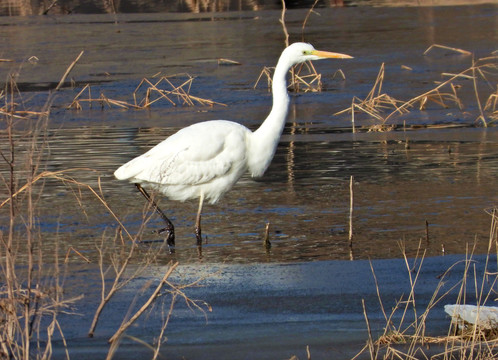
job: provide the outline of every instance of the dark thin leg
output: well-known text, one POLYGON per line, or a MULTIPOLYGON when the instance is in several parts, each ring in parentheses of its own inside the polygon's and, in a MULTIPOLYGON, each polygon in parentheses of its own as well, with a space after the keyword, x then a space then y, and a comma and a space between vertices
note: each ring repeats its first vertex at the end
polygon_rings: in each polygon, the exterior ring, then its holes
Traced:
POLYGON ((175 242, 174 225, 166 216, 156 203, 147 192, 140 184, 136 183, 135 185, 142 195, 148 200, 155 210, 159 215, 166 223, 166 227, 158 231, 159 234, 167 231, 167 235, 166 242, 170 248, 174 246, 175 242))
POLYGON ((204 195, 201 193, 200 197, 198 210, 196 218, 195 231, 195 233, 197 241, 197 245, 198 247, 202 247, 202 242, 201 223, 201 214, 203 205, 204 195))

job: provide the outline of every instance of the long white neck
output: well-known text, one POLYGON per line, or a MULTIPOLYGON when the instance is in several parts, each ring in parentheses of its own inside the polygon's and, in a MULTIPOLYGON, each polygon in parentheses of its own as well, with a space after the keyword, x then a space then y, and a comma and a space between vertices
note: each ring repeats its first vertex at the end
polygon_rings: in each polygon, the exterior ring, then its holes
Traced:
POLYGON ((281 56, 275 69, 272 84, 273 105, 269 115, 257 130, 251 136, 248 162, 250 171, 253 177, 257 177, 262 176, 273 158, 281 135, 284 128, 289 106, 289 97, 287 91, 287 83, 286 78, 289 70, 293 64, 287 61, 281 56))

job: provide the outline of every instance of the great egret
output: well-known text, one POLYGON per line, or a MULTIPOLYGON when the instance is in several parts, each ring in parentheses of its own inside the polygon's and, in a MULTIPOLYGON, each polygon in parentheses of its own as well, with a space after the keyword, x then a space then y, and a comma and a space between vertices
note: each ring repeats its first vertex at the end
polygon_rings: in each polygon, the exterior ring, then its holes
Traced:
POLYGON ((159 232, 167 232, 166 242, 171 248, 175 243, 174 226, 145 190, 142 186, 161 192, 169 199, 180 201, 199 198, 199 205, 196 219, 195 232, 198 246, 202 245, 201 226, 201 215, 204 199, 214 204, 235 184, 247 170, 254 177, 262 176, 274 156, 285 123, 289 102, 286 78, 288 72, 292 66, 309 60, 316 60, 328 58, 348 59, 353 57, 343 54, 316 50, 312 45, 304 43, 293 43, 282 52, 274 72, 272 85, 273 103, 271 111, 260 127, 253 132, 241 124, 224 120, 214 120, 194 124, 180 130, 155 146, 142 155, 135 158, 118 168, 113 175, 120 180, 128 180, 136 185, 139 190, 152 205, 156 211, 166 223, 166 227, 159 232))

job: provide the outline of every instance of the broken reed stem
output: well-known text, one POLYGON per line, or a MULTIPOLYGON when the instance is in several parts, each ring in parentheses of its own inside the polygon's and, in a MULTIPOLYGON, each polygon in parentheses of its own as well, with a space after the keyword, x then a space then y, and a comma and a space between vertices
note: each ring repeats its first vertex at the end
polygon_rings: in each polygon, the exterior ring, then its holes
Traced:
POLYGON ((385 72, 385 63, 382 63, 380 68, 375 82, 371 90, 365 99, 367 102, 381 95, 382 86, 384 78, 385 72))
POLYGON ((362 299, 362 304, 364 317, 366 322, 368 335, 368 341, 367 343, 372 360, 377 358, 375 346, 373 339, 373 338, 370 325, 366 308, 365 301, 366 300, 362 299))
POLYGON ((234 60, 225 58, 219 58, 218 61, 218 65, 230 65, 228 66, 237 65, 241 65, 243 64, 238 61, 234 60))
POLYGON ((285 22, 285 15, 286 9, 285 0, 281 0, 282 8, 281 17, 279 20, 279 21, 282 25, 283 30, 285 38, 285 47, 288 47, 289 45, 289 35, 285 22))
POLYGON ((424 51, 423 55, 427 55, 431 50, 435 48, 439 48, 449 50, 455 52, 457 52, 464 55, 471 55, 473 54, 469 51, 457 48, 446 46, 437 44, 433 44, 430 46, 424 51))
MULTIPOLYGON (((347 112, 351 112, 352 122, 354 122, 354 112, 357 110, 370 116, 381 123, 370 126, 369 131, 388 131, 393 129, 396 125, 387 126, 386 124, 394 115, 408 113, 415 104, 419 103, 419 109, 423 110, 428 102, 432 101, 446 108, 446 101, 454 102, 459 109, 463 111, 463 103, 459 98, 457 92, 457 88, 452 82, 462 79, 472 79, 474 95, 479 114, 475 121, 481 121, 485 127, 488 126, 485 111, 489 111, 493 112, 489 117, 493 122, 498 118, 498 114, 492 106, 498 99, 498 93, 490 95, 484 108, 479 97, 478 88, 478 80, 482 79, 490 85, 493 82, 487 79, 487 74, 492 70, 496 70, 496 64, 494 63, 498 58, 497 56, 488 56, 490 57, 481 58, 476 61, 472 59, 472 65, 458 74, 444 73, 441 75, 450 77, 433 88, 407 101, 403 101, 395 99, 385 93, 381 93, 385 70, 384 64, 382 64, 374 84, 372 88, 364 100, 354 97, 351 106, 333 115, 339 115, 347 112), (450 87, 449 91, 445 92, 441 91, 443 87, 450 87), (386 109, 390 109, 386 116, 383 113, 386 109)), ((433 45, 423 54, 426 54, 435 47, 443 48, 461 53, 467 55, 473 54, 465 50, 437 45, 433 45)), ((356 131, 354 127, 352 132, 356 131)))
POLYGON ((352 132, 355 133, 356 133, 355 121, 354 110, 354 99, 353 97, 351 108, 351 114, 352 128, 352 132))
POLYGON ((354 178, 351 174, 350 179, 350 184, 349 188, 350 192, 350 201, 349 222, 349 244, 351 250, 353 247, 353 218, 354 198, 353 186, 354 182, 354 178))
MULTIPOLYGON (((314 13, 314 9, 316 6, 319 0, 315 0, 311 7, 307 13, 302 25, 302 33, 301 38, 302 42, 305 42, 304 33, 307 22, 312 13, 314 13)), ((281 1, 284 3, 284 0, 281 1)))
POLYGON ((54 90, 49 96, 42 110, 42 114, 48 114, 50 108, 55 95, 60 88, 61 88, 65 81, 67 77, 84 53, 84 51, 81 51, 79 55, 76 58, 69 66, 66 70, 58 84, 54 90))
POLYGON ((174 107, 178 105, 193 106, 197 104, 204 106, 212 106, 217 105, 226 106, 226 104, 221 103, 208 99, 201 98, 190 94, 190 92, 194 78, 188 74, 182 74, 172 75, 169 77, 176 77, 182 75, 188 77, 181 85, 176 86, 171 82, 167 76, 163 76, 153 83, 153 82, 146 78, 143 78, 133 92, 133 103, 126 101, 107 98, 102 92, 99 98, 92 99, 89 83, 74 97, 71 104, 66 107, 78 110, 82 109, 81 103, 85 102, 89 103, 91 108, 93 102, 100 103, 103 108, 105 104, 111 108, 115 106, 125 109, 131 108, 138 109, 144 109, 148 108, 153 104, 161 100, 165 100, 174 107), (80 99, 86 89, 88 89, 88 99, 80 99), (168 84, 169 89, 161 89, 160 85, 168 84), (142 99, 137 98, 140 90, 144 93, 142 99), (174 100, 170 97, 176 97, 177 101, 174 100))
POLYGON ((386 123, 396 112, 400 112, 401 110, 405 110, 409 107, 410 107, 415 103, 437 91, 443 87, 449 84, 459 77, 464 74, 470 70, 475 69, 472 67, 469 69, 467 69, 455 75, 449 79, 443 82, 434 88, 420 95, 415 97, 404 103, 395 111, 391 112, 384 120, 386 123))
POLYGON ((55 91, 58 91, 65 81, 67 77, 84 53, 84 51, 81 51, 79 55, 76 58, 70 65, 62 77, 60 81, 55 89, 55 91))
MULTIPOLYGON (((322 89, 321 74, 316 73, 316 70, 311 62, 307 62, 300 65, 294 66, 289 70, 290 74, 290 79, 288 89, 291 89, 295 92, 320 92, 322 89), (303 68, 307 69, 308 73, 304 75, 300 75, 301 71, 303 71, 303 68), (302 86, 304 90, 300 90, 302 86), (311 78, 311 80, 307 79, 311 78)), ((272 72, 271 72, 274 67, 264 67, 260 73, 253 87, 256 88, 260 81, 263 76, 266 76, 267 81, 267 85, 268 91, 271 91, 272 81, 272 72)))
POLYGON ((269 237, 270 237, 269 234, 270 222, 267 222, 266 224, 264 237, 263 242, 263 246, 267 249, 271 248, 271 243, 269 237))
POLYGON ((83 87, 83 88, 73 99, 72 103, 68 106, 67 105, 66 109, 73 108, 73 107, 77 109, 77 110, 81 110, 81 105, 80 105, 78 100, 85 90, 88 89, 88 100, 84 100, 90 102, 90 109, 91 107, 92 102, 91 97, 91 89, 89 84, 88 84, 83 87))
POLYGON ((71 252, 73 252, 76 254, 86 262, 89 263, 91 263, 90 259, 84 255, 72 246, 70 246, 67 251, 66 253, 66 257, 65 258, 64 263, 68 263, 69 261, 69 257, 71 252))
POLYGON ((487 124, 486 119, 484 114, 479 96, 477 85, 476 72, 475 60, 473 58, 472 60, 472 75, 474 88, 475 98, 476 96, 476 101, 480 115, 477 119, 480 119, 483 123, 484 127, 487 127, 487 124))

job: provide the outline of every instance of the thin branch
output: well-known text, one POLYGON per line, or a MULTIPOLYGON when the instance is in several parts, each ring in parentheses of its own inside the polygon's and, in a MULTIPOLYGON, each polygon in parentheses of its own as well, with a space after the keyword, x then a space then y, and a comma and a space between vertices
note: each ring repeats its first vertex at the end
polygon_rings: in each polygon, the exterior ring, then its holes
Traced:
POLYGON ((153 293, 140 309, 126 322, 120 326, 120 327, 113 336, 109 339, 109 343, 113 343, 120 338, 123 333, 137 320, 154 301, 157 297, 165 284, 166 284, 169 277, 179 264, 178 261, 170 266, 168 270, 165 274, 153 293))

